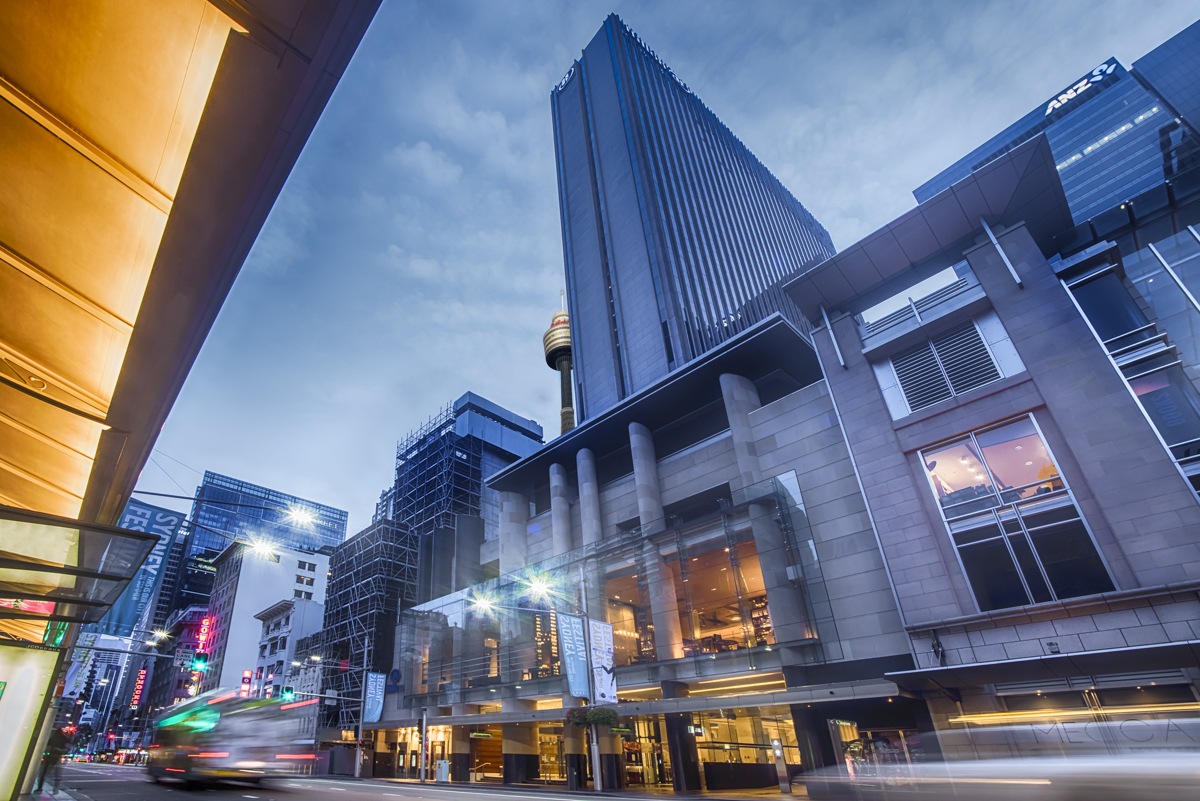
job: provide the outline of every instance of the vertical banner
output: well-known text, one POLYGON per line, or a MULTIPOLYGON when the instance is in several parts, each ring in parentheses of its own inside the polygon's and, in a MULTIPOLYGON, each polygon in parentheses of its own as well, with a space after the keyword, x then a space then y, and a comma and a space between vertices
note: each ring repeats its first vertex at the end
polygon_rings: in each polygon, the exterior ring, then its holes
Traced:
POLYGON ((583 622, 583 617, 558 613, 557 619, 560 642, 560 662, 564 669, 568 679, 569 694, 574 697, 590 698, 587 670, 587 656, 583 622))
POLYGON ((594 620, 589 620, 589 636, 595 693, 593 704, 617 704, 617 699, 614 663, 613 626, 610 624, 594 620))
POLYGON ((372 723, 379 722, 382 716, 384 697, 385 693, 386 677, 385 673, 367 672, 364 690, 364 723, 372 723))
POLYGON ((159 541, 106 615, 98 622, 84 627, 85 631, 117 636, 130 637, 147 607, 155 603, 169 554, 184 519, 183 513, 148 505, 136 500, 129 500, 118 523, 119 528, 158 535, 159 541))

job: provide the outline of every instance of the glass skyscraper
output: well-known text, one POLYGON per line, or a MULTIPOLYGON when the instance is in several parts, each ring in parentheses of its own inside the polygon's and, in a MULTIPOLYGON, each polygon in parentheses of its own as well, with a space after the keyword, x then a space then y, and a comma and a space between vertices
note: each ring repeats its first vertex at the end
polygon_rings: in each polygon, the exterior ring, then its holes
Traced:
POLYGON ((193 604, 207 605, 214 576, 213 560, 234 541, 266 541, 286 548, 311 551, 334 547, 346 539, 348 512, 206 470, 201 485, 197 488, 188 524, 189 532, 170 608, 173 612, 193 604))
POLYGON ((591 418, 777 310, 805 331, 809 325, 779 289, 781 283, 836 252, 828 232, 644 42, 618 17, 612 14, 551 94, 572 342, 574 351, 576 407, 580 421, 591 418))
POLYGON ((1150 189, 1195 163, 1197 142, 1193 130, 1157 87, 1170 84, 1175 95, 1182 97, 1190 94, 1200 104, 1200 84, 1194 75, 1186 76, 1186 64, 1167 52, 1200 38, 1200 29, 1195 24, 1136 63, 1134 73, 1129 72, 1113 57, 1102 63, 915 190, 916 201, 923 203, 989 162, 1044 132, 1054 155, 1058 173, 1075 222, 1079 224, 1150 189), (1137 72, 1144 63, 1150 69, 1148 76, 1137 72))

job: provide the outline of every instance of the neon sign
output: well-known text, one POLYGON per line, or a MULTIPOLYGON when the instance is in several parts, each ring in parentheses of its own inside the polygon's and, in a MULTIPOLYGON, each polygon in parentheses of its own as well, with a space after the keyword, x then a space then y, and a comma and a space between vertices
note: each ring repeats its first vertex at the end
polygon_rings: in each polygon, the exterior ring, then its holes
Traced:
POLYGON ((1095 85, 1101 82, 1115 71, 1117 67, 1116 59, 1106 62, 1097 67, 1088 75, 1061 93, 1049 102, 1046 108, 1044 116, 1051 114, 1055 110, 1063 107, 1095 85))
POLYGON ((131 700, 130 709, 135 711, 139 706, 145 683, 147 672, 147 668, 141 668, 138 672, 134 689, 131 700))

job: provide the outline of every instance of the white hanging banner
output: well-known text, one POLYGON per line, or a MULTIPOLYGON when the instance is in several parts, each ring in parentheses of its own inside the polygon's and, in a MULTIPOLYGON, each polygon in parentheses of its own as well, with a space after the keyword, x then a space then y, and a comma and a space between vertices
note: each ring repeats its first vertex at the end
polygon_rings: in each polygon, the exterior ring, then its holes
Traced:
POLYGON ((613 628, 611 624, 589 619, 589 640, 593 672, 594 697, 592 699, 592 704, 616 704, 618 700, 617 696, 614 663, 613 628))

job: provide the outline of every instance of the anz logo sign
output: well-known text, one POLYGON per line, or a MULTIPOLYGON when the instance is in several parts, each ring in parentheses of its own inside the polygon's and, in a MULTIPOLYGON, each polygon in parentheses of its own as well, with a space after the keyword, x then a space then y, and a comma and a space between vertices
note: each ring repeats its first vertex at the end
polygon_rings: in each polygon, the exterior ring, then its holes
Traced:
POLYGON ((1095 68, 1091 73, 1049 101, 1045 111, 1046 117, 1056 110, 1064 107, 1096 85, 1102 82, 1116 71, 1118 64, 1114 58, 1095 68))

